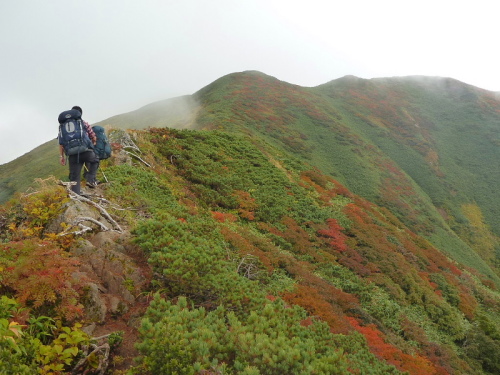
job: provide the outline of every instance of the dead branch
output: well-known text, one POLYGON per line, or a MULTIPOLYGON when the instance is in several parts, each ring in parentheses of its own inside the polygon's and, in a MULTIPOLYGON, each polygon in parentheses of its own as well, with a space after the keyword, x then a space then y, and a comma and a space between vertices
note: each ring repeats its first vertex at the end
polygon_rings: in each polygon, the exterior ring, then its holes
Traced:
POLYGON ((71 192, 72 192, 70 188, 70 187, 75 185, 78 184, 74 181, 66 182, 60 181, 57 183, 64 186, 71 192))
POLYGON ((105 225, 97 220, 90 217, 80 217, 76 219, 75 220, 73 225, 77 225, 84 221, 89 221, 101 227, 103 231, 109 231, 110 229, 105 225))
POLYGON ((240 261, 237 267, 237 273, 241 274, 245 277, 251 280, 256 279, 260 272, 257 265, 258 258, 250 254, 246 254, 240 261))
MULTIPOLYGON (((77 194, 71 190, 71 186, 75 185, 77 182, 66 182, 60 181, 59 183, 64 186, 65 186, 68 192, 70 199, 79 201, 87 203, 93 206, 98 209, 101 214, 113 225, 115 231, 120 232, 118 233, 123 233, 123 229, 120 226, 111 216, 106 210, 105 208, 89 199, 81 195, 77 194)), ((81 221, 77 224, 82 227, 82 231, 74 232, 74 234, 80 234, 93 229, 82 225, 81 221)), ((94 219, 89 218, 88 217, 89 221, 93 221, 94 219)), ((98 222, 98 225, 102 226, 102 223, 98 222)), ((70 234, 68 233, 62 234, 63 235, 70 234)), ((106 228, 107 231, 111 229, 106 228)))
POLYGON ((171 155, 170 157, 170 161, 172 165, 175 165, 174 160, 175 159, 179 158, 178 157, 178 155, 171 155))
POLYGON ((60 237, 73 234, 76 235, 80 235, 87 232, 92 231, 92 228, 81 223, 77 225, 82 229, 78 231, 68 232, 62 232, 58 234, 58 237, 60 237))
POLYGON ((124 149, 123 151, 128 154, 135 158, 136 158, 142 162, 143 163, 150 168, 151 168, 151 165, 144 160, 139 156, 135 154, 124 149))
POLYGON ((96 369, 98 375, 103 375, 106 371, 109 364, 110 345, 107 342, 101 345, 91 344, 88 346, 83 346, 83 358, 81 358, 72 370, 71 374, 81 374, 84 369, 83 366, 88 362, 91 357, 95 357, 99 358, 99 364, 96 369), (89 349, 94 349, 90 352, 89 354, 89 349))
POLYGON ((63 232, 57 235, 59 236, 63 236, 72 234, 77 235, 83 234, 83 233, 87 232, 92 231, 92 228, 83 224, 83 222, 88 221, 89 221, 100 226, 103 231, 109 231, 110 229, 102 223, 95 219, 88 217, 78 217, 73 221, 72 226, 78 226, 83 229, 79 231, 67 232, 63 232))
POLYGON ((110 132, 108 137, 111 143, 116 143, 120 144, 123 148, 130 148, 135 150, 140 153, 142 153, 141 152, 139 148, 135 143, 130 136, 125 130, 121 129, 116 129, 111 132, 110 132))
POLYGON ((103 335, 102 336, 96 337, 91 338, 91 341, 97 341, 107 338, 113 334, 111 333, 103 335))
POLYGON ((120 226, 111 216, 102 206, 85 197, 81 195, 79 195, 71 191, 70 196, 71 199, 81 201, 89 204, 93 206, 98 209, 101 214, 114 226, 114 230, 120 233, 124 232, 123 231, 123 230, 120 226))

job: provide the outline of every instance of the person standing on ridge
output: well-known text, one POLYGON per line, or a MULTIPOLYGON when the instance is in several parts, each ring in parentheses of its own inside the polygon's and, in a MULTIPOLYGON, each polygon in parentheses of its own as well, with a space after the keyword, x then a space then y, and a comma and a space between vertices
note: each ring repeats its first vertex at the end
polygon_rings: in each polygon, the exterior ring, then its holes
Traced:
MULTIPOLYGON (((61 165, 66 165, 67 160, 69 163, 69 178, 71 182, 77 182, 71 188, 74 193, 81 195, 81 171, 85 162, 89 162, 89 177, 95 179, 98 164, 98 160, 93 150, 96 140, 96 136, 89 124, 81 119, 82 113, 82 109, 78 106, 74 106, 71 110, 62 112, 58 118, 60 126, 58 135, 61 165)), ((91 180, 87 182, 95 185, 95 181, 91 180)))
MULTIPOLYGON (((96 125, 91 128, 95 134, 96 138, 96 142, 94 146, 94 152, 96 156, 97 160, 97 166, 91 166, 89 162, 85 162, 84 169, 84 177, 87 182, 87 186, 93 188, 101 183, 97 179, 96 175, 99 168, 100 162, 102 160, 108 159, 111 155, 112 151, 111 146, 106 135, 105 129, 100 126, 96 125), (94 173, 91 176, 91 170, 94 173)), ((103 171, 103 176, 106 178, 105 176, 103 171)))

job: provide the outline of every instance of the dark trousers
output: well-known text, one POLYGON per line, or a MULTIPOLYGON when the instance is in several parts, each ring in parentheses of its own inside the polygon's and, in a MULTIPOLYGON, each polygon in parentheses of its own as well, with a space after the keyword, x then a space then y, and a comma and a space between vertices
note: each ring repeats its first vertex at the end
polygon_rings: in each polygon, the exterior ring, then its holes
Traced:
POLYGON ((88 182, 93 183, 97 181, 97 172, 100 164, 100 160, 96 157, 96 162, 85 162, 84 165, 83 178, 88 182))
POLYGON ((81 173, 84 163, 89 162, 89 173, 93 173, 95 177, 99 161, 92 150, 88 151, 75 155, 71 155, 68 157, 69 163, 69 178, 71 182, 76 182, 76 185, 74 185, 70 188, 77 194, 81 194, 81 173))

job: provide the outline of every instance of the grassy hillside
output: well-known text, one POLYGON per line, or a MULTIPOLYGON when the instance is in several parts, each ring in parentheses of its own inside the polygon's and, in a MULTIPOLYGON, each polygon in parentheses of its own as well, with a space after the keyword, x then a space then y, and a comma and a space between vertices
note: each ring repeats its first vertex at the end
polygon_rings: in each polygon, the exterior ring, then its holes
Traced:
MULTIPOLYGON (((476 205, 480 224, 496 232, 496 222, 500 205, 493 188, 497 175, 495 166, 491 169, 492 175, 484 180, 492 160, 500 160, 499 149, 490 141, 490 147, 478 156, 498 121, 498 103, 491 94, 456 82, 414 78, 371 81, 348 77, 316 88, 308 89, 286 83, 257 72, 227 75, 196 93, 195 97, 202 105, 197 121, 199 127, 251 134, 295 154, 339 180, 355 193, 389 209, 414 230, 427 238, 461 262, 473 262, 474 266, 491 275, 487 262, 491 266, 496 266, 496 239, 490 242, 478 235, 472 241, 470 234, 477 231, 464 209, 464 205, 476 205), (466 119, 471 119, 470 106, 474 106, 476 114, 484 108, 484 123, 478 121, 473 131, 460 132, 458 127, 467 125, 466 119), (460 155, 466 153, 469 166, 463 166, 450 160, 450 149, 460 155), (479 98, 465 109, 461 100, 469 100, 473 92, 479 98), (446 116, 463 119, 460 123, 442 121, 446 116), (484 260, 471 255, 471 245, 484 260), (473 168, 474 163, 481 163, 481 168, 473 168), (439 107, 442 113, 432 112, 439 107)), ((488 233, 488 239, 497 235, 488 233)))
MULTIPOLYGON (((363 80, 348 77, 316 88, 332 100, 333 105, 341 111, 348 119, 350 126, 371 141, 415 182, 426 194, 455 233, 492 265, 498 265, 498 236, 500 229, 499 213, 500 203, 495 187, 500 181, 499 167, 500 153, 498 134, 500 127, 500 103, 494 94, 451 79, 420 77, 411 77, 396 79, 363 80), (481 228, 487 228, 494 233, 484 235, 481 228)), ((438 246, 446 239, 434 232, 430 237, 438 246)), ((391 208, 390 199, 385 201, 377 200, 373 201, 391 208)))
POLYGON ((475 203, 479 205, 492 229, 498 234, 500 230, 498 208, 494 186, 500 182, 499 166, 495 161, 500 159, 499 137, 500 125, 500 103, 494 94, 450 79, 433 79, 422 77, 407 77, 409 78, 371 80, 347 79, 340 82, 335 81, 316 88, 332 100, 335 106, 350 114, 350 124, 374 143, 416 181, 430 197, 435 205, 460 217, 459 208, 463 203, 475 203))
MULTIPOLYGON (((237 135, 222 131, 155 129, 130 132, 142 157, 120 165, 121 154, 105 163, 105 172, 111 182, 102 191, 110 213, 124 226, 133 228, 131 242, 140 247, 152 270, 153 279, 148 292, 148 310, 141 316, 137 346, 141 355, 132 373, 151 374, 354 374, 496 374, 500 369, 500 296, 493 282, 466 263, 454 262, 439 249, 402 222, 386 208, 375 205, 291 153, 252 135, 237 135)), ((63 206, 64 189, 55 186, 10 203, 0 209, 0 238, 6 257, 0 258, 0 292, 30 310, 31 321, 40 322, 42 314, 56 319, 60 300, 54 299, 41 306, 32 302, 33 288, 39 292, 52 277, 62 281, 74 264, 54 249, 77 247, 81 240, 63 240, 44 231, 63 206), (39 279, 31 283, 22 282, 23 254, 53 248, 58 273, 30 266, 39 279)), ((35 355, 40 348, 34 337, 40 332, 29 324, 24 330, 23 339, 12 339, 24 351, 0 344, 0 364, 22 363, 29 369, 36 369, 41 357, 55 361, 58 341, 46 337, 43 357, 35 355)), ((9 332, 1 319, 12 323, 16 302, 0 298, 0 335, 9 332)), ((73 327, 65 337, 81 338, 78 327, 73 327)), ((68 351, 78 347, 78 341, 63 342, 68 351)), ((78 360, 68 355, 69 364, 78 360)), ((131 246, 124 237, 122 246, 131 246)))
POLYGON ((4 203, 16 192, 24 192, 32 185, 34 180, 38 178, 45 178, 51 175, 56 176, 61 179, 67 180, 68 172, 68 166, 64 167, 59 164, 59 148, 57 140, 52 140, 40 146, 9 163, 0 165, 0 203, 4 203))

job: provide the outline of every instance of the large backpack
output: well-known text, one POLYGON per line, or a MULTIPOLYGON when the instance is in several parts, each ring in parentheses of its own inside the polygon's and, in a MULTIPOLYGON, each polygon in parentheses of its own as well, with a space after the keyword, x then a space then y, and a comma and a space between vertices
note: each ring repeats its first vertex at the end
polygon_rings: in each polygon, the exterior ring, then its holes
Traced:
POLYGON ((59 143, 64 147, 66 155, 75 155, 86 151, 92 148, 92 144, 84 127, 80 112, 76 110, 69 110, 61 113, 58 118, 59 124, 59 143))
POLYGON ((96 143, 94 147, 94 151, 97 157, 101 160, 109 158, 111 155, 112 150, 105 133, 105 129, 102 127, 97 125, 92 127, 97 139, 96 143))

